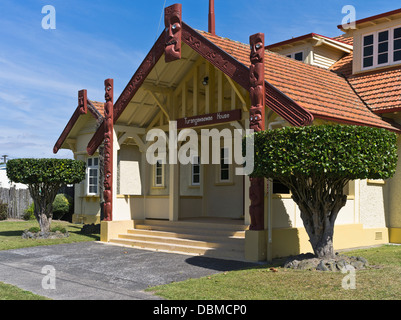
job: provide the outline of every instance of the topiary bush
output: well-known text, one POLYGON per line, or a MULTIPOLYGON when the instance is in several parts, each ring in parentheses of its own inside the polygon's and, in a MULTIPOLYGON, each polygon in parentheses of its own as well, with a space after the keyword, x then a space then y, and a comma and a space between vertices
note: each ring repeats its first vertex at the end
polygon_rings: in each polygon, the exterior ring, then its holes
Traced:
POLYGON ((34 210, 35 217, 39 224, 42 232, 49 232, 51 223, 53 216, 53 203, 58 192, 63 186, 70 184, 76 184, 85 179, 86 169, 86 163, 83 161, 79 161, 67 159, 12 159, 7 164, 7 175, 11 182, 26 184, 35 205, 34 210))
POLYGON ((344 188, 349 181, 361 179, 388 179, 392 177, 396 170, 398 158, 397 151, 397 137, 395 133, 383 129, 361 126, 333 125, 321 125, 323 126, 289 127, 275 130, 263 131, 252 135, 254 142, 249 138, 244 138, 244 151, 247 143, 254 143, 254 171, 251 176, 277 180, 291 190, 293 199, 299 207, 304 225, 316 256, 321 257, 333 257, 333 242, 334 224, 339 212, 346 204, 347 197, 344 193, 344 188))

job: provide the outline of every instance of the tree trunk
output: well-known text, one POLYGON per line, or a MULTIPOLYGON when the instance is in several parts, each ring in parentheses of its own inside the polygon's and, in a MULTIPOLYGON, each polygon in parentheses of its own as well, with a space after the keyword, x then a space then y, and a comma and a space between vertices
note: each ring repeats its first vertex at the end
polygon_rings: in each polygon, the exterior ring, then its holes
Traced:
POLYGON ((333 239, 335 222, 339 212, 345 205, 347 200, 347 196, 343 194, 343 190, 345 182, 341 181, 337 184, 324 182, 316 183, 305 183, 301 186, 298 180, 297 188, 291 188, 293 195, 293 199, 297 204, 301 212, 301 217, 304 223, 305 228, 308 235, 315 255, 320 258, 330 258, 334 257, 333 239))
POLYGON ((50 232, 50 228, 53 216, 53 203, 58 191, 62 187, 58 184, 50 185, 40 184, 38 185, 29 185, 29 190, 34 203, 34 214, 40 226, 41 232, 46 233, 50 232))
POLYGON ((38 221, 40 226, 41 232, 45 233, 49 233, 50 231, 50 229, 52 218, 48 216, 49 215, 45 213, 41 213, 40 215, 39 213, 39 221, 38 221))

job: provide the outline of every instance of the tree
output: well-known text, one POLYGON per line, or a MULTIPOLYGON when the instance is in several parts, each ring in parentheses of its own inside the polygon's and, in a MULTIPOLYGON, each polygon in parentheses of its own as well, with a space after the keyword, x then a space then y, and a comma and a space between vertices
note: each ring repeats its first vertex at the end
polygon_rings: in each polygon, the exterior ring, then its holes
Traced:
MULTIPOLYGON (((255 156, 254 154, 255 169, 251 177, 264 177, 268 179, 275 179, 290 189, 293 199, 299 207, 302 219, 315 255, 319 257, 334 257, 333 243, 334 225, 339 212, 346 205, 347 197, 343 191, 349 181, 360 179, 388 179, 394 175, 398 159, 397 155, 396 134, 383 129, 359 126, 323 125, 322 126, 292 127, 262 132, 254 134, 255 156)), ((250 143, 251 139, 244 139, 245 143, 250 143)))
POLYGON ((7 175, 10 180, 16 183, 26 184, 34 203, 34 214, 40 226, 41 232, 49 232, 53 214, 53 203, 60 188, 68 184, 73 184, 80 183, 85 177, 86 166, 85 162, 66 159, 16 159, 10 160, 7 164, 7 175))

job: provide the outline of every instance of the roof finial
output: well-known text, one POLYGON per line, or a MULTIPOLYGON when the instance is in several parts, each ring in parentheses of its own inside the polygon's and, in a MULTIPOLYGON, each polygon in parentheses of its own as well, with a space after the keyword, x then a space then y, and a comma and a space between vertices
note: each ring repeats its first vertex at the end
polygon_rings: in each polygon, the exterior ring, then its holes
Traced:
POLYGON ((215 28, 215 19, 214 4, 214 0, 209 0, 209 17, 208 32, 212 34, 212 35, 216 35, 215 28))

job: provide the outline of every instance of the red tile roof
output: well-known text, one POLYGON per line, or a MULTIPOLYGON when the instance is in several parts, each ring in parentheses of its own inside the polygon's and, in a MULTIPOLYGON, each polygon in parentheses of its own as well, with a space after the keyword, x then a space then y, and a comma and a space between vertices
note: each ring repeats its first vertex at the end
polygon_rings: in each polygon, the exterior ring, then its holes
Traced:
POLYGON ((330 69, 345 76, 353 88, 360 97, 374 113, 383 113, 401 110, 401 66, 399 65, 391 68, 381 69, 352 75, 352 67, 353 53, 345 56, 330 69))
MULTIPOLYGON (((373 126, 399 131, 399 127, 389 123, 378 115, 371 111, 358 96, 350 85, 345 77, 341 76, 334 72, 319 67, 313 66, 288 58, 276 53, 266 51, 265 64, 265 77, 268 82, 282 92, 313 114, 317 118, 326 119, 344 123, 373 126)), ((248 67, 250 51, 249 46, 229 39, 211 35, 205 32, 200 33, 236 59, 248 67)))
POLYGON ((104 118, 104 102, 100 102, 89 100, 88 100, 90 104, 88 104, 93 106, 95 110, 98 115, 96 116, 100 116, 99 115, 104 118))

